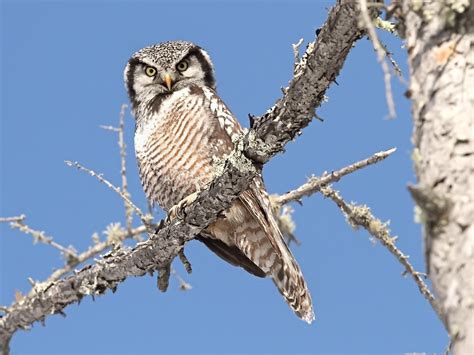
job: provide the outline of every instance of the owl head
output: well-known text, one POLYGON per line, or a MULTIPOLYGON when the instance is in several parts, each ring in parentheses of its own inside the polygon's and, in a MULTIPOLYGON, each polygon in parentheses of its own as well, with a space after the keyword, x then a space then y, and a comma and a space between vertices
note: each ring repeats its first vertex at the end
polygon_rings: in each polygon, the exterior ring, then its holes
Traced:
POLYGON ((139 103, 150 102, 154 100, 159 96, 165 96, 192 85, 205 86, 215 89, 215 82, 213 70, 213 65, 209 56, 206 51, 191 42, 179 41, 169 41, 143 48, 134 54, 128 62, 124 72, 124 79, 132 105, 136 107, 139 103))

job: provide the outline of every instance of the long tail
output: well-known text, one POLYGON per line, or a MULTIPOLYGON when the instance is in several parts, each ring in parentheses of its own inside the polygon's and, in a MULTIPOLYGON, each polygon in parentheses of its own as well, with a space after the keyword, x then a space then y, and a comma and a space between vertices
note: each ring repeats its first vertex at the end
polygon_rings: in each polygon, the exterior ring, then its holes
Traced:
POLYGON ((262 229, 260 234, 264 236, 259 238, 256 234, 252 237, 244 237, 239 240, 241 249, 253 262, 264 270, 273 280, 278 289, 294 312, 303 320, 310 324, 315 318, 310 294, 302 273, 300 268, 284 240, 273 213, 271 203, 261 179, 256 178, 250 186, 250 189, 244 192, 240 195, 240 199, 255 219, 262 229), (247 252, 246 244, 251 244, 252 240, 258 241, 259 248, 253 248, 250 250, 261 249, 260 255, 267 255, 266 263, 263 263, 257 256, 247 252), (265 268, 263 264, 269 265, 269 269, 265 268), (271 252, 262 251, 262 249, 271 250, 271 252), (272 260, 272 263, 267 263, 272 260))
POLYGON ((315 317, 313 309, 311 296, 308 289, 302 273, 298 265, 288 249, 288 254, 283 256, 284 260, 275 263, 271 271, 271 276, 276 286, 296 315, 309 324, 311 324, 315 317))
POLYGON ((301 271, 296 261, 283 238, 271 209, 270 201, 263 187, 263 181, 255 179, 249 190, 244 191, 225 213, 225 217, 218 220, 207 228, 207 233, 212 239, 202 240, 218 255, 232 264, 240 266, 249 272, 257 276, 271 276, 276 286, 296 315, 308 323, 312 323, 315 318, 310 294, 301 271))

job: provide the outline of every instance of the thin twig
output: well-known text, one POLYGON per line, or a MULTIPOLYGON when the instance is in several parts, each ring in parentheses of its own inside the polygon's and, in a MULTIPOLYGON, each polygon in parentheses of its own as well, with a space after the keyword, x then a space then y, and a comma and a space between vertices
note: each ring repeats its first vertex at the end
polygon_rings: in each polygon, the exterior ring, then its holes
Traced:
MULTIPOLYGON (((118 135, 119 137, 118 142, 120 149, 121 170, 122 186, 122 191, 127 198, 132 198, 128 190, 128 185, 126 171, 126 145, 124 139, 124 129, 125 125, 124 121, 126 109, 127 109, 128 105, 124 104, 121 107, 119 118, 119 130, 118 135)), ((132 225, 133 219, 133 210, 130 204, 129 204, 124 200, 125 213, 126 219, 126 226, 129 231, 132 225)))
POLYGON ((192 288, 191 284, 187 283, 178 273, 174 268, 171 268, 171 274, 175 277, 176 277, 179 283, 179 289, 183 291, 186 291, 192 289, 192 288))
POLYGON ((392 53, 390 52, 385 44, 381 43, 381 45, 384 51, 386 56, 392 65, 392 66, 397 77, 402 78, 402 73, 401 69, 398 64, 393 57, 392 53))
POLYGON ((17 222, 21 222, 27 217, 23 214, 19 216, 5 217, 0 217, 0 223, 17 222))
POLYGON ((56 242, 55 242, 51 236, 47 236, 44 231, 41 231, 33 229, 24 223, 24 215, 23 218, 18 220, 18 219, 11 222, 10 221, 10 225, 12 229, 17 229, 22 232, 32 237, 35 243, 37 242, 52 246, 54 248, 60 251, 63 256, 67 258, 68 262, 77 258, 77 254, 71 246, 67 248, 56 242))
POLYGON ((83 166, 80 163, 67 160, 64 162, 70 167, 74 167, 81 171, 85 172, 94 177, 118 194, 126 203, 130 205, 130 206, 140 218, 143 224, 148 227, 153 227, 150 223, 150 218, 142 212, 140 208, 135 205, 120 189, 108 181, 107 179, 103 178, 102 174, 98 174, 92 170, 87 168, 83 166))
POLYGON ((294 58, 294 68, 296 69, 300 59, 299 56, 299 51, 300 47, 304 40, 303 38, 300 38, 299 41, 293 44, 292 45, 293 52, 294 58))
MULTIPOLYGON (((124 195, 131 199, 131 196, 128 190, 128 186, 126 170, 126 146, 124 138, 125 122, 125 113, 128 106, 127 104, 122 104, 119 116, 119 127, 103 125, 99 126, 103 129, 118 133, 118 143, 120 151, 120 158, 121 166, 120 171, 122 183, 121 190, 124 195)), ((132 227, 133 217, 133 209, 129 203, 124 199, 125 214, 126 220, 126 226, 129 231, 132 227)))
POLYGON ((296 189, 288 192, 274 199, 274 202, 280 206, 288 203, 292 201, 300 201, 302 197, 311 195, 318 191, 324 186, 337 181, 344 176, 367 166, 374 164, 383 160, 395 152, 397 148, 393 148, 388 150, 379 152, 366 159, 359 161, 341 169, 333 172, 330 174, 325 174, 320 177, 310 177, 307 182, 296 189))
POLYGON ((371 211, 367 206, 351 204, 346 203, 339 193, 328 186, 323 186, 320 191, 326 197, 334 201, 345 215, 349 224, 354 228, 361 227, 365 229, 375 238, 380 241, 382 245, 388 249, 405 268, 407 273, 410 274, 417 285, 421 294, 425 297, 444 325, 445 323, 440 306, 426 284, 423 279, 422 273, 416 271, 408 259, 409 257, 397 248, 395 244, 395 238, 390 235, 389 230, 386 223, 383 223, 373 215, 371 211))
POLYGON ((100 125, 99 127, 105 130, 116 132, 119 132, 119 128, 109 125, 100 125))
POLYGON ((360 4, 360 12, 361 18, 367 31, 369 37, 377 54, 377 59, 382 68, 384 74, 385 90, 386 97, 389 114, 389 118, 394 119, 396 116, 395 107, 391 85, 391 77, 389 68, 387 63, 385 60, 385 56, 386 52, 383 48, 376 33, 372 20, 368 12, 367 4, 367 0, 359 0, 360 4))

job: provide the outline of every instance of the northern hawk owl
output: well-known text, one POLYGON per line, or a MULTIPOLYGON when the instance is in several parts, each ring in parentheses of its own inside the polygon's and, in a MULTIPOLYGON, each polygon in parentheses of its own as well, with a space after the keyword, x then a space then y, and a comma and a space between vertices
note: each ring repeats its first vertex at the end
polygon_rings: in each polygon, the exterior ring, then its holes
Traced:
MULTIPOLYGON (((206 187, 214 178, 213 162, 217 159, 223 159, 234 149, 233 139, 242 133, 242 128, 234 116, 217 94, 212 61, 207 52, 193 43, 182 41, 171 41, 143 48, 133 55, 125 68, 124 77, 136 123, 134 143, 141 181, 147 197, 151 203, 157 203, 167 212, 188 196, 206 187)), ((300 268, 287 246, 277 225, 262 178, 258 176, 223 215, 201 232, 197 238, 225 261, 243 268, 250 273, 259 277, 271 277, 288 304, 299 317, 310 324, 314 319, 312 301, 300 268)))

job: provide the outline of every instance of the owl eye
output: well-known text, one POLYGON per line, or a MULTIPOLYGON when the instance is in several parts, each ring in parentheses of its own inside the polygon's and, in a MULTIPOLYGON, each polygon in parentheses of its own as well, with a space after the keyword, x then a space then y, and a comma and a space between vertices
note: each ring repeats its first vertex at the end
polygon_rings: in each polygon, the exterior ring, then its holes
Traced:
POLYGON ((181 72, 183 72, 188 69, 188 65, 189 66, 187 61, 183 60, 181 61, 176 65, 176 69, 181 72))
POLYGON ((145 69, 145 71, 146 75, 151 77, 155 76, 157 72, 156 68, 149 66, 148 65, 145 69))

